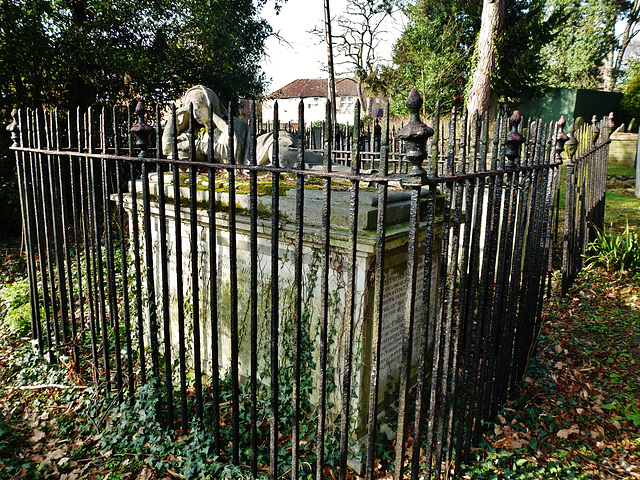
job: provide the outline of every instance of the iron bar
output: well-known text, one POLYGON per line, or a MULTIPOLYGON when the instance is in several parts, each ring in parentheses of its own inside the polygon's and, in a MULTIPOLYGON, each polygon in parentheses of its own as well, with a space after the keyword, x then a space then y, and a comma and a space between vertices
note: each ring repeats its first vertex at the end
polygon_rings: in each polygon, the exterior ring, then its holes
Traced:
MULTIPOLYGON (((192 165, 189 169, 190 225, 191 292, 193 340, 192 350, 193 358, 196 416, 198 420, 203 421, 202 376, 200 327, 200 294, 199 285, 200 275, 198 266, 199 262, 198 214, 197 197, 197 182, 196 167, 192 165)), ((195 160, 196 155, 194 125, 196 121, 193 108, 193 103, 189 103, 190 161, 195 160)), ((231 159, 233 152, 231 142, 229 153, 231 159)), ((233 124, 233 115, 230 114, 230 124, 233 124)))
MULTIPOLYGON (((231 359, 237 359, 239 354, 238 337, 238 304, 237 249, 236 226, 237 221, 236 210, 236 171, 230 167, 228 171, 229 193, 229 213, 228 218, 230 270, 230 319, 231 359)), ((236 361, 231 361, 232 419, 232 460, 235 465, 240 464, 239 452, 240 448, 239 417, 240 400, 239 395, 239 369, 236 361)), ((228 124, 228 138, 229 165, 235 164, 235 159, 233 154, 234 132, 234 125, 231 120, 228 124)), ((229 104, 229 111, 233 106, 229 104)))
MULTIPOLYGON (((92 257, 94 264, 94 284, 98 289, 98 299, 99 327, 100 331, 95 333, 102 336, 100 349, 102 349, 104 374, 106 391, 111 391, 111 369, 109 351, 109 333, 107 327, 106 298, 105 287, 105 279, 103 259, 102 234, 101 227, 102 221, 106 219, 100 217, 100 208, 102 201, 98 193, 102 191, 100 176, 100 165, 102 162, 98 159, 93 159, 89 162, 88 181, 88 189, 91 193, 91 203, 90 210, 92 214, 92 228, 94 236, 93 240, 92 257)), ((87 113, 89 128, 88 134, 89 144, 89 149, 93 150, 93 139, 94 137, 92 115, 92 111, 90 108, 87 113)))
POLYGON ((420 121, 419 114, 423 100, 414 88, 409 95, 406 105, 411 113, 411 120, 398 134, 407 144, 407 161, 411 163, 408 177, 404 184, 411 187, 406 281, 407 289, 405 300, 402 336, 400 375, 399 388, 397 435, 395 453, 396 461, 394 479, 399 480, 403 478, 405 449, 408 432, 408 405, 409 387, 412 363, 412 352, 414 332, 418 266, 419 259, 418 232, 420 225, 420 198, 423 181, 428 173, 423 169, 422 164, 427 157, 426 142, 434 131, 420 121))
MULTIPOLYGON (((423 272, 423 286, 421 294, 420 330, 421 334, 418 373, 416 384, 416 400, 414 416, 414 427, 415 431, 412 459, 419 458, 425 424, 425 409, 427 405, 427 387, 432 384, 428 381, 427 375, 429 370, 428 356, 430 344, 435 344, 439 341, 432 332, 431 324, 432 316, 431 312, 438 308, 437 299, 434 305, 431 299, 434 286, 432 280, 434 268, 433 262, 434 244, 437 234, 435 228, 437 190, 435 184, 430 184, 428 192, 425 216, 425 242, 423 272), (415 439, 420 439, 417 443, 415 439)), ((438 146, 440 129, 439 122, 439 103, 436 104, 433 122, 433 134, 431 138, 430 159, 428 156, 427 178, 437 177, 437 170, 438 146)), ((417 480, 419 473, 419 462, 412 462, 411 479, 417 480)), ((426 471, 430 473, 431 469, 429 459, 426 466, 426 471)), ((426 425, 431 433, 432 424, 426 425)), ((433 354, 430 365, 433 369, 433 354)))
MULTIPOLYGON (((342 339, 343 356, 342 369, 342 387, 340 437, 339 470, 339 480, 346 480, 347 472, 347 463, 349 452, 349 435, 352 379, 352 365, 353 343, 355 316, 355 290, 354 286, 356 275, 356 260, 358 229, 357 225, 359 201, 359 180, 350 180, 349 231, 347 258, 347 282, 345 316, 342 327, 343 332, 342 339)), ((360 169, 360 144, 358 135, 360 131, 360 105, 357 99, 354 110, 354 122, 352 144, 351 173, 357 175, 360 169)))
MULTIPOLYGON (((116 389, 119 399, 122 400, 122 390, 123 386, 120 332, 119 326, 120 322, 117 299, 116 280, 113 239, 111 216, 111 202, 109 188, 110 173, 106 159, 101 161, 102 170, 101 174, 102 186, 103 221, 105 242, 107 278, 107 288, 108 296, 110 325, 113 332, 115 353, 116 380, 116 389)), ((103 153, 107 153, 107 133, 106 108, 103 107, 101 117, 101 144, 103 153)), ((106 323, 104 333, 107 334, 106 323)))
MULTIPOLYGON (((250 297, 250 324, 251 346, 250 386, 251 416, 251 431, 250 435, 251 445, 251 473, 255 478, 258 474, 258 399, 257 395, 258 383, 257 377, 258 367, 258 296, 258 241, 257 186, 258 179, 256 170, 252 168, 249 172, 250 186, 250 193, 249 197, 250 207, 250 297)), ((256 154, 256 106, 254 100, 251 106, 251 122, 250 165, 255 167, 257 163, 256 154)))
MULTIPOLYGON (((270 417, 270 463, 269 476, 271 480, 275 480, 279 477, 278 468, 279 397, 279 360, 278 356, 279 350, 279 239, 279 217, 280 213, 279 196, 280 176, 278 172, 273 172, 271 178, 272 182, 271 189, 271 258, 270 293, 270 361, 271 388, 270 417)), ((272 162, 275 167, 279 167, 279 136, 280 126, 277 100, 274 104, 274 120, 272 162)))
POLYGON ((321 251, 321 278, 319 344, 319 354, 320 376, 318 383, 318 405, 317 416, 318 420, 317 433, 316 462, 316 480, 323 480, 325 463, 325 428, 327 412, 327 367, 329 300, 330 237, 331 197, 331 179, 329 175, 332 171, 331 155, 333 131, 331 102, 327 102, 325 108, 325 136, 323 162, 324 171, 327 175, 323 177, 322 214, 322 226, 320 235, 321 251))
MULTIPOLYGON (((62 238, 64 227, 61 223, 63 219, 62 215, 63 211, 62 200, 63 191, 59 187, 58 167, 59 161, 57 157, 52 155, 46 155, 50 198, 51 225, 54 244, 55 270, 59 296, 60 316, 60 323, 62 328, 61 337, 57 342, 58 346, 68 343, 70 339, 69 330, 69 301, 67 289, 66 270, 64 265, 65 259, 63 250, 64 242, 62 238)), ((43 112, 43 120, 47 146, 47 150, 56 150, 57 146, 55 140, 52 112, 43 112)), ((57 318, 58 314, 55 309, 54 314, 57 318)), ((55 299, 56 294, 52 291, 52 295, 55 299)), ((52 285, 54 280, 52 276, 52 285)))
MULTIPOLYGON (((384 268, 386 243, 385 230, 388 190, 388 182, 379 182, 378 187, 378 201, 376 243, 374 300, 374 311, 371 336, 372 340, 371 353, 372 351, 369 387, 369 399, 367 423, 367 443, 365 473, 365 480, 373 480, 375 473, 374 467, 378 406, 378 386, 380 366, 380 354, 383 311, 384 285, 384 268)), ((380 159, 379 170, 384 177, 388 174, 389 164, 389 102, 385 105, 380 142, 380 159)))
MULTIPOLYGON (((36 198, 38 225, 39 253, 43 292, 48 345, 48 359, 51 363, 55 363, 54 345, 59 344, 59 338, 58 325, 56 317, 56 307, 55 288, 50 250, 50 241, 49 216, 47 212, 49 204, 46 191, 46 175, 44 170, 45 164, 43 154, 32 155, 32 168, 36 175, 36 183, 40 188, 36 188, 36 198)), ((32 111, 31 123, 34 128, 32 141, 40 150, 41 146, 41 134, 38 111, 32 111)))
MULTIPOLYGON (((300 415, 300 384, 301 368, 302 316, 303 290, 302 279, 304 256, 304 245, 303 241, 304 227, 304 174, 298 174, 296 180, 296 211, 295 228, 296 232, 295 275, 294 283, 295 287, 294 340, 293 379, 292 399, 293 403, 292 435, 292 471, 291 478, 295 480, 299 479, 299 473, 300 415)), ((298 108, 298 120, 299 130, 298 134, 299 148, 299 169, 305 169, 304 114, 304 102, 300 100, 298 108)))
MULTIPOLYGON (((455 199, 454 182, 448 182, 442 186, 445 191, 445 200, 443 220, 443 231, 439 293, 442 304, 437 321, 442 324, 443 348, 439 357, 439 362, 433 361, 438 368, 439 386, 435 389, 439 392, 435 409, 435 420, 437 427, 435 439, 435 480, 440 479, 442 474, 442 464, 444 452, 445 417, 447 416, 450 377, 451 343, 453 335, 453 293, 451 289, 455 282, 455 276, 457 268, 457 253, 449 255, 450 249, 458 249, 457 238, 455 238, 455 199)), ((447 148, 445 173, 451 175, 455 174, 455 153, 457 137, 457 115, 454 107, 451 114, 447 142, 447 148)), ((446 477, 449 466, 444 465, 446 477)))
MULTIPOLYGON (((129 248, 127 232, 129 225, 125 220, 124 203, 123 170, 123 162, 117 162, 115 170, 116 178, 116 185, 118 201, 118 229, 120 234, 119 238, 121 253, 120 263, 122 275, 122 292, 123 318, 125 330, 125 338, 127 357, 127 380, 129 404, 132 405, 134 401, 135 388, 133 366, 134 368, 132 336, 130 303, 129 290, 129 264, 127 252, 129 248)), ((113 115, 114 129, 115 133, 114 142, 115 153, 118 154, 120 149, 119 136, 117 131, 118 119, 117 110, 114 106, 113 115)))
MULTIPOLYGON (((453 461, 454 443, 454 417, 456 410, 456 403, 459 373, 458 368, 461 352, 460 345, 464 331, 463 316, 464 309, 459 306, 464 305, 466 288, 465 287, 466 251, 464 243, 466 236, 460 237, 461 229, 466 227, 462 226, 463 218, 463 200, 470 195, 468 182, 458 181, 455 188, 455 208, 453 214, 453 227, 450 252, 451 258, 449 295, 447 301, 447 306, 451 310, 448 316, 452 324, 452 340, 449 372, 450 382, 447 394, 448 404, 446 435, 444 444, 447 448, 444 463, 449 471, 453 461), (460 273, 459 280, 455 280, 459 271, 460 273)), ((468 163, 468 112, 465 108, 460 127, 460 137, 458 147, 458 163, 456 167, 456 173, 465 172, 467 168, 473 168, 468 163)), ((465 204, 471 204, 472 200, 467 198, 465 204)))
MULTIPOLYGON (((164 388, 166 399, 166 423, 172 429, 174 425, 173 370, 172 360, 171 329, 169 286, 167 231, 168 222, 166 208, 165 181, 165 169, 163 164, 156 163, 158 218, 160 265, 161 291, 161 305, 164 347, 164 388)), ((162 135, 160 121, 161 115, 160 104, 156 104, 156 157, 160 159, 163 155, 161 145, 162 135)))
MULTIPOLYGON (((209 292, 210 314, 211 348, 211 395, 213 442, 214 454, 219 454, 220 450, 220 390, 218 341, 219 329, 217 279, 218 275, 217 262, 217 232, 215 171, 214 167, 207 167, 208 181, 209 202, 208 209, 209 229, 208 236, 210 253, 209 260, 209 292)), ((209 135, 208 160, 213 162, 213 135, 209 135)), ((213 132, 213 112, 210 108, 207 121, 209 131, 213 132)), ((177 150, 174 131, 174 151, 173 156, 177 159, 177 150)), ((252 414, 252 423, 255 423, 256 415, 252 414)), ((251 473, 257 476, 257 468, 251 473)))
MULTIPOLYGON (((160 378, 159 367, 159 355, 157 306, 155 274, 155 267, 153 259, 153 243, 151 225, 151 211, 149 177, 149 163, 142 160, 140 178, 142 191, 143 221, 144 245, 139 247, 144 251, 145 271, 145 285, 144 298, 146 309, 145 313, 148 330, 151 361, 151 372, 152 378, 156 379, 160 378)), ((138 157, 143 160, 150 157, 145 143, 141 142, 140 134, 151 127, 145 121, 145 106, 139 101, 135 111, 139 119, 137 124, 131 128, 138 138, 137 145, 140 151, 138 157), (136 130, 136 126, 140 128, 141 133, 136 130)))
MULTIPOLYGON (((174 218, 174 225, 176 269, 176 291, 178 338, 179 373, 180 383, 180 413, 181 427, 183 434, 187 434, 188 430, 187 376, 185 333, 184 293, 182 259, 183 255, 182 240, 181 192, 180 185, 180 172, 178 164, 174 164, 173 168, 174 218)), ((173 129, 170 133, 171 137, 172 153, 172 158, 175 162, 178 158, 177 134, 176 127, 177 123, 176 114, 176 106, 172 103, 171 108, 172 123, 173 129)))

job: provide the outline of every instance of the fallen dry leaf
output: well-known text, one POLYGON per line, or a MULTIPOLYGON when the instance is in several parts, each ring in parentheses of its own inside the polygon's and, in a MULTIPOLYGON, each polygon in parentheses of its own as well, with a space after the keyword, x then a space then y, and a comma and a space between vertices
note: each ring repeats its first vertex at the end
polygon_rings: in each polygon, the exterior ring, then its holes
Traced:
POLYGON ((45 458, 45 461, 49 462, 53 460, 58 460, 64 457, 66 453, 67 449, 65 448, 59 448, 57 449, 52 451, 47 454, 45 458))
POLYGON ((136 479, 137 480, 150 480, 155 478, 155 474, 153 470, 152 469, 148 467, 144 467, 136 479))
POLYGON ((568 439, 571 434, 575 434, 580 433, 580 431, 577 425, 572 425, 569 429, 565 429, 559 430, 556 434, 558 438, 564 439, 568 439))
POLYGON ((32 442, 36 443, 42 439, 45 438, 46 434, 43 431, 39 430, 34 430, 32 434, 29 439, 32 442))

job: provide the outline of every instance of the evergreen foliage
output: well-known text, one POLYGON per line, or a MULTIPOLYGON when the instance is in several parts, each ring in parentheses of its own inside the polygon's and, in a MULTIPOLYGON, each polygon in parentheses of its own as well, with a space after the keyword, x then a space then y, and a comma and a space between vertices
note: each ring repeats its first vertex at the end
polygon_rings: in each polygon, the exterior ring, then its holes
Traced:
MULTIPOLYGON (((402 105, 410 88, 415 86, 423 93, 425 111, 430 112, 438 99, 444 109, 463 106, 465 93, 473 73, 476 36, 480 28, 482 2, 468 0, 420 0, 406 8, 409 23, 394 49, 394 68, 385 69, 384 74, 390 95, 394 98, 394 105, 402 105)), ((511 0, 507 2, 505 25, 497 41, 496 73, 492 81, 495 98, 501 101, 515 101, 539 85, 542 64, 541 49, 550 39, 551 26, 558 22, 558 15, 545 15, 545 0, 511 0)))
POLYGON ((45 106, 74 107, 109 101, 129 101, 142 94, 150 101, 174 99, 189 86, 198 83, 206 84, 227 101, 233 96, 259 94, 261 88, 259 63, 264 41, 272 31, 266 21, 256 16, 265 0, 220 0, 216 1, 180 0, 86 1, 17 0, 0 2, 0 65, 0 88, 4 110, 14 103, 31 107, 45 106))
MULTIPOLYGON (((263 77, 259 64, 265 39, 271 34, 271 26, 257 15, 267 0, 85 0, 0 0, 0 109, 7 125, 10 121, 9 112, 14 105, 31 108, 46 107, 75 108, 99 103, 134 102, 142 95, 149 104, 160 101, 174 100, 195 84, 203 84, 213 89, 224 103, 241 96, 257 96, 262 93, 263 77)), ((8 153, 9 136, 4 134, 0 143, 0 236, 18 235, 20 231, 20 211, 14 157, 8 153)), ((276 7, 284 0, 277 0, 276 7)))
POLYGON ((542 78, 546 85, 556 87, 579 88, 598 88, 601 75, 601 68, 607 55, 614 47, 616 41, 613 31, 617 16, 616 3, 609 0, 546 0, 547 10, 558 16, 559 20, 553 27, 553 40, 544 46, 542 52, 544 70, 542 78))
POLYGON ((629 63, 629 68, 626 77, 626 82, 623 88, 624 95, 621 101, 620 106, 624 119, 628 121, 633 118, 640 119, 640 59, 636 58, 629 63))

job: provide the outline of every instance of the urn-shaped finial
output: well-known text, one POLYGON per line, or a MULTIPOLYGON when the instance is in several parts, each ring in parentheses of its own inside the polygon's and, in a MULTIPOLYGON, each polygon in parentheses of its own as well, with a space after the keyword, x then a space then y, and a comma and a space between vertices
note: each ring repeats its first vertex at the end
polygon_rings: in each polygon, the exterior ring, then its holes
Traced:
POLYGON ((600 130, 598 122, 598 119, 596 115, 593 115, 592 120, 591 136, 592 144, 595 147, 596 144, 600 135, 600 130))
POLYGON ((147 158, 151 156, 148 151, 151 133, 155 130, 146 122, 145 117, 146 110, 143 102, 141 99, 136 106, 135 112, 138 117, 138 122, 131 128, 131 132, 136 136, 136 146, 140 149, 139 158, 147 158))
POLYGON ((568 136, 568 140, 565 145, 564 148, 571 162, 573 161, 573 157, 577 150, 578 145, 578 141, 576 137, 575 127, 573 123, 570 128, 568 136))
POLYGON ((14 108, 11 113, 12 121, 6 128, 7 131, 10 132, 12 141, 13 142, 12 147, 20 147, 20 135, 19 118, 18 109, 14 108))
POLYGON ((520 113, 517 109, 509 119, 510 126, 510 130, 507 134, 506 139, 505 154, 508 160, 505 165, 505 169, 513 169, 519 167, 519 161, 521 146, 525 141, 523 136, 517 130, 519 123, 520 125, 521 117, 520 113))
POLYGON ((399 131, 398 137, 405 142, 406 150, 406 158, 411 164, 411 168, 408 173, 411 177, 422 177, 427 173, 422 167, 422 163, 427 156, 426 145, 428 138, 432 136, 434 132, 433 129, 423 123, 419 117, 419 111, 423 104, 423 100, 417 90, 413 88, 410 93, 407 100, 406 105, 410 112, 410 122, 399 131))
POLYGON ((559 120, 556 124, 555 147, 554 146, 556 157, 559 158, 564 149, 565 144, 568 140, 568 136, 564 133, 564 129, 566 125, 566 120, 563 114, 559 120))

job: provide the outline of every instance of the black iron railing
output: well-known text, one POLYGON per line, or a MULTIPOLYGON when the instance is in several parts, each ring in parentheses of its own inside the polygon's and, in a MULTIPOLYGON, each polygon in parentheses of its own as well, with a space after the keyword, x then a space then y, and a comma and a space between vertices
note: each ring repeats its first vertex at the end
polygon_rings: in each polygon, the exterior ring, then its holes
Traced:
MULTIPOLYGON (((235 143, 234 118, 227 123, 227 162, 217 159, 214 135, 199 136, 203 128, 190 108, 188 136, 179 138, 176 106, 148 115, 139 103, 135 125, 130 110, 15 111, 12 131, 19 175, 32 304, 32 333, 41 353, 51 361, 70 361, 100 395, 117 395, 121 401, 133 402, 140 385, 153 385, 161 399, 157 414, 168 429, 202 424, 211 431, 218 460, 245 465, 254 476, 268 466, 269 478, 311 476, 321 479, 330 463, 344 480, 350 468, 370 479, 381 469, 394 469, 396 478, 441 478, 457 470, 482 432, 482 422, 491 419, 523 376, 539 331, 544 287, 549 271, 556 191, 560 176, 561 142, 555 142, 556 125, 499 113, 495 121, 453 111, 444 132, 436 110, 432 130, 417 118, 422 100, 414 90, 408 102, 413 118, 398 134, 406 146, 404 172, 390 170, 388 116, 381 125, 379 162, 375 171, 361 172, 360 141, 353 139, 348 165, 333 165, 331 111, 327 106, 322 163, 309 162, 304 131, 298 130, 297 162, 286 167, 279 164, 279 130, 275 129, 271 165, 256 165, 257 129, 252 121, 245 145, 235 143), (391 451, 394 464, 375 461, 391 451), (243 146, 247 156, 234 155, 243 146)), ((206 133, 216 130, 210 108, 206 133)), ((360 132, 357 108, 353 132, 360 132)), ((305 125, 301 107, 299 125, 305 125)))
POLYGON ((583 266, 584 256, 587 245, 595 240, 598 232, 602 232, 604 227, 606 184, 611 129, 612 123, 609 117, 598 120, 594 115, 591 125, 583 124, 577 132, 572 125, 565 147, 568 159, 566 166, 566 194, 564 228, 562 295, 566 295, 583 266))

